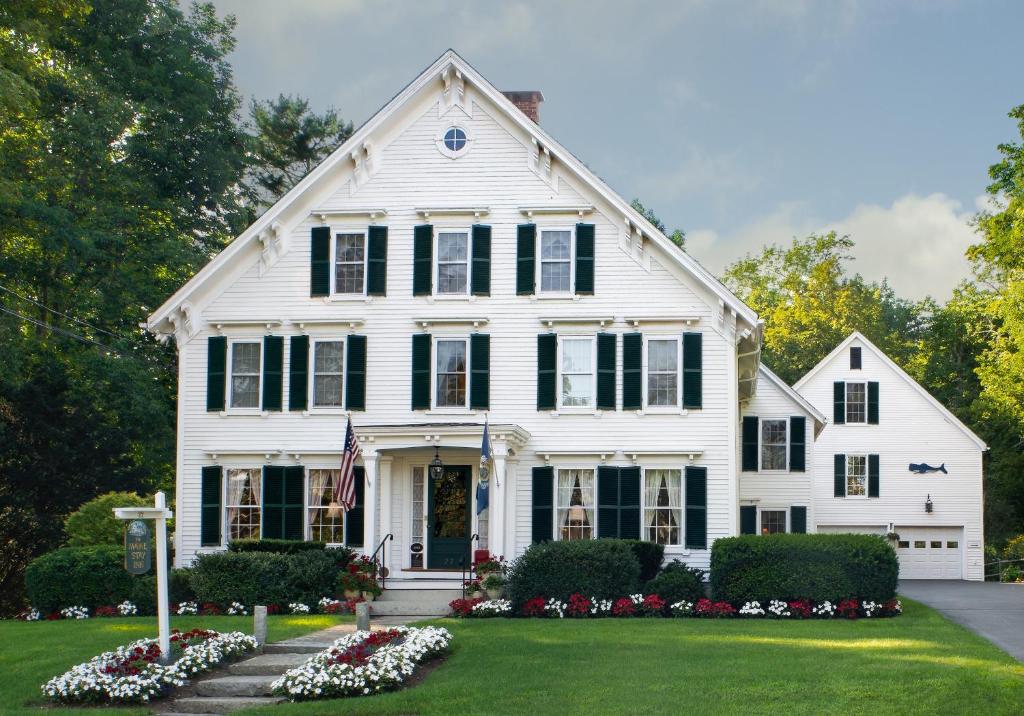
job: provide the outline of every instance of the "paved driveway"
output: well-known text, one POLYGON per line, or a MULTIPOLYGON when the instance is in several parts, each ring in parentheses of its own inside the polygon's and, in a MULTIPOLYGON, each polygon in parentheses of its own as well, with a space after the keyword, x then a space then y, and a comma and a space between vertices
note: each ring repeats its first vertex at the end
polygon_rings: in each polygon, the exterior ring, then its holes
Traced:
POLYGON ((937 580, 900 580, 898 590, 900 594, 934 608, 953 621, 964 626, 994 643, 1019 660, 1024 661, 1024 584, 1003 584, 999 583, 937 580))

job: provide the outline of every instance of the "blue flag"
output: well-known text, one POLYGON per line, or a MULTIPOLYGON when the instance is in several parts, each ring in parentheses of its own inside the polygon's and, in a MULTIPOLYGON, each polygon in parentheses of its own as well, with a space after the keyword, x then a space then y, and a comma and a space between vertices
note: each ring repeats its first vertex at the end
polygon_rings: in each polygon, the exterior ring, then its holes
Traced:
POLYGON ((476 511, 478 515, 489 506, 489 479, 491 456, 491 449, 488 426, 487 422, 485 417, 485 425, 482 442, 481 453, 481 459, 479 473, 480 478, 476 490, 476 496, 477 504, 476 511))

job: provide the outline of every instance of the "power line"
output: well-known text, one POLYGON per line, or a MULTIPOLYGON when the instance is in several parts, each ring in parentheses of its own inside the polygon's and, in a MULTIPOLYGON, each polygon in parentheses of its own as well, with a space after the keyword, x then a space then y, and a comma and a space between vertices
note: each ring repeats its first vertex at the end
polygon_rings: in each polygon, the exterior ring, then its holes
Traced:
POLYGON ((48 324, 31 317, 23 315, 19 313, 0 306, 0 311, 50 331, 62 334, 66 336, 103 349, 121 358, 122 354, 115 349, 102 343, 60 327, 48 324))
POLYGON ((0 290, 8 293, 18 298, 29 302, 50 312, 63 317, 98 332, 103 333, 118 339, 124 340, 124 337, 104 329, 95 326, 75 317, 52 308, 31 297, 25 296, 0 284, 0 290))

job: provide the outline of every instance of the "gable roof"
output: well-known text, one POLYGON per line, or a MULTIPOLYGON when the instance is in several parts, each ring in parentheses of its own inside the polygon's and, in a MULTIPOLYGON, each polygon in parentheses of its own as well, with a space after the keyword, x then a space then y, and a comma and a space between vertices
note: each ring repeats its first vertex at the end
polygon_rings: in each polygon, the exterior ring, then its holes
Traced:
POLYGON ((804 386, 828 364, 846 349, 853 341, 858 340, 871 351, 936 409, 951 424, 960 430, 983 451, 988 449, 987 444, 961 421, 945 406, 932 395, 879 348, 858 331, 854 331, 827 356, 817 364, 792 386, 798 391, 804 386))
MULTIPOLYGON (((814 418, 816 422, 823 426, 828 422, 826 416, 822 413, 801 395, 778 376, 765 365, 762 362, 759 366, 760 373, 814 418)), ((818 431, 817 429, 814 434, 817 435, 818 431)))
POLYGON ((506 117, 549 151, 560 164, 616 209, 678 264, 702 284, 739 318, 747 321, 755 335, 756 344, 760 345, 760 325, 757 314, 690 255, 679 249, 668 238, 573 155, 525 115, 454 50, 449 49, 397 94, 383 107, 353 133, 351 137, 308 174, 150 315, 146 326, 151 332, 172 333, 172 328, 167 322, 174 312, 183 307, 201 286, 265 231, 273 230, 278 217, 340 163, 349 159, 352 152, 363 146, 377 128, 432 82, 438 82, 444 72, 453 70, 504 113, 506 117))

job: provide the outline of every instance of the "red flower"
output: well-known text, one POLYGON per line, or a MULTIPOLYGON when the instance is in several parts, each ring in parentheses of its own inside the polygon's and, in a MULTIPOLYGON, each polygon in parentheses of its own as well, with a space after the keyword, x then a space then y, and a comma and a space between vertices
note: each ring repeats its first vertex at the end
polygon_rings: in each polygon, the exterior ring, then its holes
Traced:
POLYGON ((788 602, 788 607, 790 608, 792 616, 796 618, 810 618, 812 614, 812 604, 810 600, 804 599, 801 599, 788 602))
POLYGON ((578 593, 573 593, 568 600, 566 610, 567 614, 572 617, 584 617, 588 616, 593 605, 590 599, 578 593))
POLYGON ((695 616, 721 618, 734 616, 737 610, 732 605, 725 601, 713 602, 709 599, 705 598, 698 600, 694 610, 695 616))
POLYGON ((220 615, 222 611, 215 603, 210 602, 201 604, 200 613, 202 615, 210 616, 213 615, 220 615))
POLYGON ((527 617, 542 617, 546 616, 545 610, 546 598, 538 596, 529 600, 523 605, 522 610, 523 615, 527 617))
POLYGON ((642 608, 645 615, 652 616, 658 616, 662 614, 666 606, 666 601, 656 594, 646 595, 643 601, 642 608))
POLYGON ((634 616, 636 612, 636 608, 631 599, 626 597, 617 600, 613 603, 612 610, 612 615, 620 617, 630 617, 634 616))
POLYGON ((453 616, 460 617, 468 617, 472 612, 473 606, 483 601, 482 598, 465 599, 456 599, 449 603, 449 607, 452 611, 453 616))
POLYGON ((857 619, 859 615, 860 604, 858 599, 854 598, 850 598, 848 599, 840 600, 837 606, 836 610, 840 615, 850 619, 857 619))
POLYGON ((117 609, 112 606, 107 605, 103 606, 97 607, 94 613, 95 617, 114 617, 118 615, 117 609))

